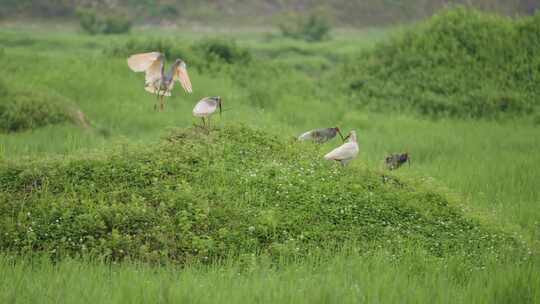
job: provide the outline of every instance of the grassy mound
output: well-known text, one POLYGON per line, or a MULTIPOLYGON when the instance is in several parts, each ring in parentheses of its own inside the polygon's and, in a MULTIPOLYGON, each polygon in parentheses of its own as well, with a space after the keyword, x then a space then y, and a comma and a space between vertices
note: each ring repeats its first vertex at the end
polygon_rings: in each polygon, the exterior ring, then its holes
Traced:
POLYGON ((443 256, 462 254, 473 259, 478 256, 522 247, 514 239, 467 216, 444 196, 423 186, 412 186, 396 179, 384 183, 379 173, 353 167, 344 168, 320 159, 324 152, 318 146, 288 141, 243 127, 230 126, 207 134, 198 129, 175 130, 162 144, 150 148, 126 149, 111 154, 67 160, 30 163, 7 163, 0 166, 0 247, 3 251, 23 253, 42 252, 58 257, 69 255, 96 255, 114 259, 130 258, 151 261, 173 260, 180 262, 193 259, 204 261, 240 254, 261 253, 277 256, 306 255, 313 248, 335 248, 348 243, 356 243, 360 251, 378 248, 395 249, 397 254, 408 244, 421 247, 428 255, 443 256))
POLYGON ((540 80, 540 12, 532 17, 514 20, 504 17, 482 13, 478 11, 462 8, 457 8, 442 12, 418 27, 388 42, 378 45, 375 50, 363 54, 352 64, 348 64, 343 74, 354 99, 378 109, 411 109, 430 116, 493 117, 503 113, 523 114, 533 111, 540 103, 538 99, 540 92, 538 84, 540 80))
POLYGON ((68 103, 63 97, 43 92, 29 91, 13 92, 0 88, 0 132, 14 132, 37 128, 53 124, 58 124, 67 122, 84 123, 86 124, 86 120, 80 121, 82 112, 74 110, 72 111, 68 109, 68 103))

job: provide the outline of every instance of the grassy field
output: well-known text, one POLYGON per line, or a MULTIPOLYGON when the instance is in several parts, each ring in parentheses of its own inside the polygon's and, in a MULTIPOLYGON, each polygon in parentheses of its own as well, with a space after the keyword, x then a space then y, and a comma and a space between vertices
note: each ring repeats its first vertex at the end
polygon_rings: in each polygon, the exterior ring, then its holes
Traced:
MULTIPOLYGON (((154 301, 164 303, 186 300, 199 303, 230 302, 278 302, 299 303, 372 302, 503 303, 536 303, 540 297, 538 246, 540 239, 540 191, 537 186, 540 175, 540 124, 531 116, 486 119, 426 118, 412 112, 373 112, 358 106, 358 102, 339 90, 339 79, 334 77, 335 70, 362 51, 372 49, 378 41, 384 41, 401 30, 337 30, 330 41, 312 44, 276 37, 273 33, 246 31, 181 31, 170 29, 155 35, 155 28, 139 29, 128 36, 85 36, 71 29, 34 28, 11 25, 0 31, 0 65, 3 71, 0 81, 9 93, 0 102, 6 102, 21 92, 29 91, 62 97, 63 102, 84 112, 94 127, 88 130, 69 123, 56 124, 15 133, 0 133, 0 161, 5 164, 54 159, 101 156, 124 147, 134 150, 157 146, 172 128, 187 128, 197 121, 190 115, 193 104, 203 96, 221 95, 227 112, 214 120, 217 125, 241 123, 287 140, 307 129, 337 125, 344 130, 358 130, 361 155, 351 164, 354 169, 382 172, 386 153, 410 151, 413 165, 404 167, 394 174, 406 180, 414 180, 457 201, 468 216, 523 240, 531 252, 528 256, 496 256, 486 253, 477 263, 463 262, 463 256, 435 257, 416 247, 403 247, 400 254, 381 248, 373 252, 321 253, 305 260, 271 262, 261 257, 242 256, 211 265, 155 266, 126 262, 112 265, 93 261, 67 259, 55 264, 45 259, 5 255, 0 258, 0 272, 5 273, 0 284, 0 302, 29 303, 37 301, 81 303, 93 302, 132 303, 154 301), (188 97, 177 88, 174 97, 168 99, 165 113, 153 112, 154 98, 142 90, 143 76, 129 71, 124 58, 110 50, 125 47, 128 41, 147 41, 166 38, 185 48, 186 56, 193 59, 189 69, 195 93, 188 97), (189 46, 215 37, 235 40, 237 47, 248 50, 253 58, 250 64, 205 63, 205 57, 189 46)), ((335 140, 317 149, 328 151, 338 144, 335 140)))

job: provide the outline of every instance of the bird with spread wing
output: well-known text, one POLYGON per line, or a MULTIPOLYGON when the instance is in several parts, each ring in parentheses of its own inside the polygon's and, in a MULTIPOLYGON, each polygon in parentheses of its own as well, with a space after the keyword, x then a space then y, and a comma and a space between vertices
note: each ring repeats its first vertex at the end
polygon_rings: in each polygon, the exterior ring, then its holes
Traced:
MULTIPOLYGON (((179 81, 184 90, 188 93, 192 93, 192 88, 189 76, 187 70, 187 65, 183 60, 178 59, 172 64, 168 73, 165 73, 164 64, 165 58, 164 54, 157 52, 136 54, 129 57, 127 61, 129 68, 135 72, 145 72, 145 90, 151 93, 156 94, 160 104, 160 111, 164 110, 164 104, 163 100, 165 96, 171 96, 171 92, 173 88, 175 81, 179 81)), ((153 109, 157 110, 157 105, 155 105, 153 109)))

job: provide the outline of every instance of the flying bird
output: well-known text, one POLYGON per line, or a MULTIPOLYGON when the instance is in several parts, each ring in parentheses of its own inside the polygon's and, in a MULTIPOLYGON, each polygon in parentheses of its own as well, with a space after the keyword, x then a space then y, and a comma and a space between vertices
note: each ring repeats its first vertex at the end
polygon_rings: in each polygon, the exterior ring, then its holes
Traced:
POLYGON ((334 138, 337 134, 339 134, 343 142, 344 140, 343 136, 338 127, 333 127, 335 128, 321 128, 308 131, 300 135, 298 138, 299 141, 303 141, 312 140, 319 143, 323 143, 329 140, 334 138))
POLYGON ((347 137, 348 141, 339 147, 333 150, 323 157, 327 160, 332 160, 339 161, 344 167, 348 163, 353 159, 357 157, 359 150, 359 146, 357 142, 357 137, 355 131, 351 131, 347 137))
MULTIPOLYGON (((145 72, 145 90, 156 95, 160 103, 160 111, 163 111, 164 107, 163 96, 171 96, 171 92, 173 88, 175 81, 179 81, 184 90, 188 93, 192 93, 192 88, 189 76, 187 70, 187 66, 185 62, 180 59, 178 59, 172 64, 168 73, 165 73, 164 66, 165 56, 159 52, 150 52, 146 53, 136 54, 129 57, 127 61, 129 68, 135 72, 145 72)), ((155 105, 153 109, 157 110, 157 105, 155 105)))
POLYGON ((202 99, 197 103, 193 109, 193 116, 202 118, 203 126, 205 128, 206 124, 205 118, 208 118, 208 124, 210 124, 210 116, 219 108, 220 116, 222 113, 222 100, 220 96, 216 96, 214 97, 206 97, 202 99))

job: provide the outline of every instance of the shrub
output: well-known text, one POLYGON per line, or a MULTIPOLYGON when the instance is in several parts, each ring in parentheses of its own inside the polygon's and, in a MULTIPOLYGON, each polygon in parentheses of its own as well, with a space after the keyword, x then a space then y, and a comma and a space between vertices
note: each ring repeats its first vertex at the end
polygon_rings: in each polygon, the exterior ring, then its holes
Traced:
POLYGON ((233 42, 219 39, 209 39, 200 41, 192 45, 187 45, 180 42, 167 39, 130 39, 124 44, 107 49, 106 52, 116 56, 125 57, 137 53, 155 51, 162 52, 165 56, 171 60, 176 58, 180 58, 187 62, 188 66, 193 66, 200 70, 217 69, 222 69, 227 68, 223 65, 246 64, 252 61, 251 53, 247 50, 239 47, 233 42))
POLYGON ((81 28, 86 32, 93 35, 96 34, 117 34, 126 33, 130 31, 132 24, 130 20, 126 16, 117 14, 109 14, 104 16, 91 9, 78 9, 77 12, 81 28))
POLYGON ((164 4, 159 7, 159 11, 158 15, 164 18, 172 18, 177 17, 179 13, 177 7, 173 5, 169 4, 164 4))
POLYGON ((125 44, 117 45, 105 50, 105 52, 114 56, 125 57, 138 53, 156 51, 163 53, 168 59, 173 59, 180 58, 187 62, 189 66, 194 62, 198 62, 199 58, 193 52, 190 47, 180 42, 176 42, 169 39, 129 39, 125 44))
POLYGON ((330 25, 328 19, 319 13, 312 13, 306 17, 298 14, 288 14, 279 25, 279 27, 283 36, 297 39, 301 39, 310 42, 315 42, 324 40, 328 38, 330 30, 330 25))
POLYGON ((62 97, 44 93, 36 92, 10 92, 0 95, 0 131, 7 132, 14 132, 37 128, 47 125, 67 122, 73 120, 66 107, 66 103, 62 97))
POLYGON ((413 110, 429 116, 493 117, 505 114, 521 115, 531 113, 538 102, 540 70, 540 15, 515 21, 505 17, 487 14, 474 10, 460 7, 444 11, 419 26, 387 42, 379 44, 373 51, 364 52, 343 68, 342 75, 348 86, 346 90, 351 93, 351 97, 377 109, 413 110))
POLYGON ((385 183, 379 173, 353 167, 344 170, 337 165, 322 160, 319 147, 282 140, 275 136, 243 127, 230 126, 207 134, 198 128, 175 130, 161 144, 151 147, 126 148, 121 151, 85 158, 28 163, 0 163, 0 250, 26 254, 37 252, 54 257, 93 255, 115 260, 127 258, 149 261, 173 260, 181 263, 195 259, 205 262, 212 262, 230 255, 265 253, 275 257, 289 255, 301 257, 309 254, 311 248, 332 249, 348 243, 355 243, 360 251, 383 247, 398 254, 405 243, 414 243, 432 256, 446 256, 462 253, 474 263, 483 263, 478 257, 513 250, 520 252, 523 246, 506 234, 469 217, 444 195, 417 182, 400 180, 395 176, 385 183))
POLYGON ((241 63, 248 63, 251 59, 251 55, 248 50, 238 47, 234 41, 230 41, 219 39, 209 39, 207 40, 203 40, 197 43, 193 47, 193 49, 200 54, 203 59, 208 62, 212 62, 217 61, 224 63, 232 64, 241 63))

